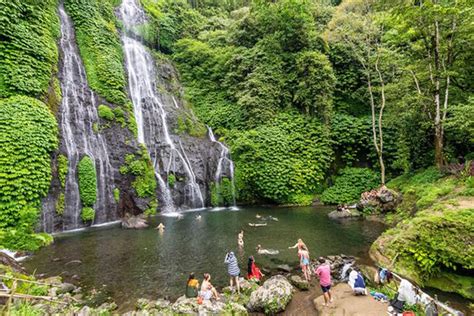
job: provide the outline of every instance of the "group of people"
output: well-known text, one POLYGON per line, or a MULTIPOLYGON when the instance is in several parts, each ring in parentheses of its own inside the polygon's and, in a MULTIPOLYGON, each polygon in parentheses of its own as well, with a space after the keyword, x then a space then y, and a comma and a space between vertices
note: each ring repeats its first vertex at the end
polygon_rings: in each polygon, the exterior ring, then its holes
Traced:
MULTIPOLYGON (((186 289, 186 297, 191 298, 197 297, 199 301, 212 299, 219 300, 219 294, 211 282, 211 276, 208 272, 203 275, 203 281, 200 287, 199 282, 195 277, 195 273, 191 273, 188 279, 186 289)), ((227 266, 227 270, 230 277, 230 287, 240 293, 240 285, 239 278, 241 273, 235 253, 231 251, 226 254, 224 261, 227 266)), ((247 279, 252 280, 260 281, 264 275, 256 264, 253 256, 249 256, 248 260, 247 279)))

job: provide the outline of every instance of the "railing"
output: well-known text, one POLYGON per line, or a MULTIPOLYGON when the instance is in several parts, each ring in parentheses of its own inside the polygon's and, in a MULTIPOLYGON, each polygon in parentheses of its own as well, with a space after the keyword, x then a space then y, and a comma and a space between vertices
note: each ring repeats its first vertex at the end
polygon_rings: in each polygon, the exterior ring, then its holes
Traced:
MULTIPOLYGON (((440 313, 440 315, 465 316, 464 315, 464 313, 453 308, 444 303, 440 302, 436 297, 434 298, 429 295, 420 288, 409 281, 416 290, 416 291, 420 296, 423 295, 433 302, 437 307, 439 312, 441 310, 445 312, 446 313, 440 313)), ((408 280, 403 278, 399 275, 390 270, 391 274, 400 282, 403 280, 408 280)), ((379 268, 385 269, 384 268, 379 266, 379 268)))
MULTIPOLYGON (((8 298, 5 308, 6 310, 0 311, 0 312, 4 312, 7 316, 10 315, 11 305, 14 298, 18 299, 33 300, 43 300, 59 304, 67 305, 68 303, 58 300, 57 297, 49 296, 32 295, 28 294, 20 293, 16 293, 18 285, 18 283, 26 283, 46 286, 51 287, 55 286, 55 284, 22 279, 21 279, 6 275, 0 275, 0 297, 8 298), (11 288, 8 288, 3 282, 4 279, 13 280, 11 288)), ((75 300, 74 298, 71 299, 75 300)))

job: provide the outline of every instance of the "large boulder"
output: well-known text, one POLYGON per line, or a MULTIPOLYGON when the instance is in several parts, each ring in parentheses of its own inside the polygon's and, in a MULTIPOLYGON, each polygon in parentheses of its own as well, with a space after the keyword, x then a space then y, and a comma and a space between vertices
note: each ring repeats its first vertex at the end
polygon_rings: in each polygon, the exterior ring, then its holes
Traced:
POLYGON ((336 219, 353 218, 357 218, 363 215, 357 210, 355 209, 346 209, 344 210, 340 210, 342 211, 335 210, 329 213, 328 216, 331 219, 336 219))
POLYGON ((290 277, 290 282, 297 288, 304 291, 309 290, 309 282, 305 280, 298 275, 293 275, 291 276, 290 277))
POLYGON ((146 228, 149 226, 148 225, 145 219, 140 216, 132 216, 128 214, 126 214, 124 218, 122 220, 122 228, 131 229, 139 229, 146 228))
POLYGON ((293 287, 287 279, 284 276, 278 275, 269 279, 260 287, 251 294, 247 308, 252 311, 270 313, 277 313, 283 311, 292 298, 294 290, 293 287))
POLYGON ((361 194, 361 199, 357 205, 357 209, 362 212, 374 211, 377 210, 383 212, 388 212, 396 210, 402 199, 401 195, 395 191, 383 186, 378 189, 365 192, 361 194))

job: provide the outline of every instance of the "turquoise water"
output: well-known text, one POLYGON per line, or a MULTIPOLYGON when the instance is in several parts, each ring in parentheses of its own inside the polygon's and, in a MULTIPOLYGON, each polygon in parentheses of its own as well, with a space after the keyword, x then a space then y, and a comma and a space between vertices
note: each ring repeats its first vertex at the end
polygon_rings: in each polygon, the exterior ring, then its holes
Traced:
POLYGON ((211 273, 213 283, 219 288, 227 285, 226 267, 223 262, 226 251, 232 250, 236 253, 242 273, 246 274, 247 257, 254 254, 258 266, 273 269, 282 262, 296 267, 298 263, 296 251, 287 247, 294 245, 298 238, 302 238, 309 248, 311 257, 339 254, 354 255, 366 261, 368 248, 384 229, 383 224, 366 221, 348 221, 340 222, 329 220, 327 214, 331 209, 323 207, 277 208, 267 208, 257 207, 238 210, 206 211, 185 213, 182 219, 160 216, 152 218, 148 229, 140 230, 126 230, 116 226, 96 228, 57 236, 53 245, 43 249, 23 263, 30 272, 44 273, 48 275, 79 276, 81 285, 87 288, 102 289, 120 305, 131 305, 140 297, 158 298, 166 296, 173 299, 183 294, 188 273, 194 271, 200 278, 205 271, 211 273), (248 223, 266 223, 255 218, 257 214, 277 217, 278 221, 267 221, 266 227, 250 227, 248 223), (274 256, 256 255, 255 247, 259 244, 264 248, 277 249, 280 253, 274 256), (237 244, 237 233, 244 228, 244 248, 239 250, 237 244), (166 227, 162 235, 155 228, 161 221, 166 227), (66 263, 73 260, 81 260, 82 264, 66 263), (197 214, 201 215, 201 220, 196 219, 197 214))

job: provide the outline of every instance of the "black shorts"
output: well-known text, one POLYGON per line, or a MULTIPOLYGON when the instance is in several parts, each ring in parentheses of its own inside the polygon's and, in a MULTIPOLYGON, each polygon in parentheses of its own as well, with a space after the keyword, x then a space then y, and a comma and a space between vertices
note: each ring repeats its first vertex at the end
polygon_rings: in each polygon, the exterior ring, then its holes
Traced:
POLYGON ((331 285, 326 286, 322 286, 321 284, 321 288, 323 292, 324 293, 325 293, 329 291, 331 287, 331 285))

